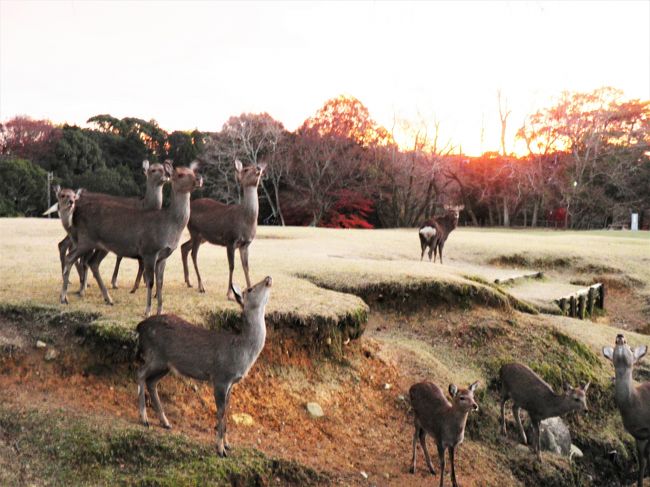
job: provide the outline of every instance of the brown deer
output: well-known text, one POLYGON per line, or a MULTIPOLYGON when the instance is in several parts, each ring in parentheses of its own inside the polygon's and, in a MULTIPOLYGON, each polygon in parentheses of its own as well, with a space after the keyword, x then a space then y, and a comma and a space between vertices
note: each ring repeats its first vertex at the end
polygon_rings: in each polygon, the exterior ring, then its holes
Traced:
POLYGON ((256 234, 259 206, 257 189, 266 164, 252 165, 244 167, 240 161, 236 159, 235 164, 236 176, 243 190, 243 203, 236 205, 229 205, 207 198, 197 199, 191 202, 191 214, 188 226, 191 238, 181 246, 181 251, 185 281, 188 287, 192 287, 189 277, 187 257, 191 249, 193 263, 198 281, 198 291, 204 293, 205 289, 199 272, 197 258, 200 245, 205 241, 209 243, 226 247, 229 266, 228 299, 235 299, 232 290, 232 280, 234 268, 235 249, 239 249, 240 256, 247 286, 250 287, 250 282, 248 260, 248 249, 256 234))
POLYGON ((638 474, 637 487, 642 487, 647 463, 650 459, 650 381, 635 386, 632 377, 633 366, 639 362, 647 353, 647 346, 645 345, 631 349, 622 334, 618 334, 615 341, 615 347, 603 347, 603 355, 613 363, 615 370, 615 400, 621 414, 625 430, 635 438, 639 468, 638 474))
MULTIPOLYGON (((58 211, 61 223, 67 235, 58 245, 61 267, 63 273, 65 256, 72 242, 69 236, 72 226, 72 219, 76 203, 81 194, 82 190, 63 189, 58 184, 53 187, 57 201, 54 205, 45 212, 44 215, 58 211)), ((86 274, 83 266, 78 260, 75 264, 80 280, 80 294, 85 287, 85 280, 86 274)))
POLYGON ((557 395, 551 387, 527 366, 517 363, 511 363, 502 366, 500 370, 501 388, 501 412, 502 434, 507 435, 505 416, 505 403, 511 398, 513 402, 512 411, 519 430, 520 437, 523 444, 527 444, 527 439, 520 416, 520 409, 526 410, 530 417, 535 437, 532 443, 533 450, 536 454, 538 459, 541 460, 540 442, 540 425, 541 421, 548 418, 562 416, 574 411, 587 411, 586 394, 590 384, 588 383, 575 388, 565 383, 563 393, 557 395))
POLYGON ((212 330, 193 325, 175 315, 160 315, 146 319, 137 326, 139 337, 140 354, 144 362, 138 373, 139 413, 144 426, 149 426, 145 402, 145 386, 163 427, 169 429, 171 426, 164 413, 157 391, 157 384, 171 369, 194 379, 212 382, 217 411, 217 452, 219 456, 227 456, 226 450, 230 448, 226 435, 226 418, 232 387, 245 377, 257 359, 265 344, 266 330, 264 315, 272 284, 272 277, 267 277, 242 293, 236 285, 232 286, 233 294, 243 310, 242 317, 243 325, 239 334, 224 330, 212 330))
POLYGON ((478 406, 474 399, 474 393, 479 384, 477 380, 466 389, 458 389, 456 385, 450 383, 448 391, 452 399, 451 403, 446 397, 441 388, 430 382, 422 382, 414 384, 409 391, 411 403, 415 414, 415 428, 412 445, 413 449, 411 474, 416 472, 416 455, 418 439, 423 450, 427 465, 432 475, 436 474, 429 455, 426 443, 426 435, 428 434, 434 437, 438 450, 440 469, 440 487, 443 486, 445 471, 445 451, 448 450, 451 464, 451 477, 453 487, 458 487, 455 471, 455 452, 458 445, 464 441, 464 432, 468 414, 471 410, 478 411, 478 406))
MULTIPOLYGON (((148 160, 143 160, 143 170, 146 177, 146 189, 144 198, 121 197, 100 193, 96 193, 83 190, 78 190, 78 196, 83 196, 84 202, 91 199, 102 200, 107 200, 137 209, 154 209, 158 210, 162 208, 163 190, 164 184, 169 181, 173 169, 171 161, 167 160, 164 164, 155 163, 151 165, 148 160)), ((61 264, 63 269, 65 256, 73 244, 68 231, 68 235, 59 244, 61 264)), ((92 257, 92 252, 82 259, 83 269, 82 284, 79 294, 83 296, 87 281, 87 260, 92 257)), ((112 278, 112 287, 117 288, 117 277, 122 257, 118 255, 112 278)), ((133 287, 130 292, 134 293, 139 286, 143 270, 142 262, 138 258, 139 264, 138 273, 133 287)))
POLYGON ((444 216, 430 219, 424 222, 419 229, 419 235, 421 246, 421 260, 423 259, 427 246, 429 250, 428 254, 430 262, 433 253, 433 262, 436 262, 436 252, 439 256, 441 265, 443 263, 442 252, 446 241, 449 235, 458 225, 459 212, 464 209, 464 205, 457 206, 445 205, 444 208, 446 212, 444 216))
POLYGON ((61 303, 67 303, 67 291, 70 268, 76 259, 95 249, 89 265, 107 303, 112 305, 112 300, 101 278, 98 267, 109 251, 121 256, 142 259, 147 292, 146 316, 150 315, 152 290, 155 277, 158 302, 158 315, 162 312, 163 300, 162 291, 166 259, 177 247, 183 230, 189 220, 190 206, 190 193, 196 188, 202 186, 202 179, 194 173, 195 165, 190 168, 180 167, 175 169, 172 175, 172 191, 170 207, 159 210, 148 210, 132 208, 115 201, 90 199, 84 202, 83 196, 78 202, 73 217, 72 236, 77 248, 66 256, 62 287, 60 299, 61 303))

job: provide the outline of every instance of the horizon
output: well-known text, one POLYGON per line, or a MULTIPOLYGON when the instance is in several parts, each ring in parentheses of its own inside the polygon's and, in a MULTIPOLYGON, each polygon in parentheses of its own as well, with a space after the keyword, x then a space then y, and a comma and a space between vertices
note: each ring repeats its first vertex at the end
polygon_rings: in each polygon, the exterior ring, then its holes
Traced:
MULTIPOLYGON (((498 89, 512 112, 508 120, 507 151, 522 155, 513 135, 528 114, 551 105, 563 92, 588 92, 606 85, 622 90, 626 99, 650 99, 650 2, 601 2, 588 5, 582 2, 401 3, 383 2, 326 3, 250 2, 245 3, 171 2, 22 2, 2 0, 0 4, 0 122, 21 115, 84 127, 91 116, 106 113, 119 118, 130 116, 156 121, 165 130, 219 131, 227 118, 244 113, 268 113, 292 132, 328 100, 343 94, 356 97, 367 107, 372 118, 390 131, 396 120, 431 129, 436 120, 441 124, 441 143, 449 142, 468 156, 499 150, 500 125, 497 96, 498 89)), ((405 147, 407 132, 397 126, 396 139, 405 147)))

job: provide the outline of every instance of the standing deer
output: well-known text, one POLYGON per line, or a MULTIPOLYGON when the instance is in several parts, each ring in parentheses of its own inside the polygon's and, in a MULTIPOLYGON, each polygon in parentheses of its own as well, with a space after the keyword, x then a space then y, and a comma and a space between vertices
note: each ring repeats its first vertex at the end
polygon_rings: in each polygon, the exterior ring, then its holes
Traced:
POLYGON ((162 312, 163 300, 162 291, 166 259, 177 247, 183 230, 189 220, 190 206, 190 192, 202 185, 202 179, 194 173, 194 163, 190 168, 180 167, 175 169, 172 175, 172 190, 170 207, 159 210, 147 210, 128 207, 118 202, 106 200, 79 200, 73 216, 72 235, 77 247, 66 256, 60 302, 67 304, 67 291, 70 268, 76 259, 95 249, 89 265, 107 303, 112 305, 112 300, 101 278, 98 266, 110 250, 121 257, 142 258, 147 292, 146 316, 150 315, 152 290, 155 278, 158 303, 158 315, 162 312))
POLYGON ((256 361, 265 344, 266 330, 264 315, 272 284, 272 277, 267 277, 242 293, 236 285, 231 286, 233 293, 242 310, 243 325, 240 333, 223 330, 211 330, 193 325, 174 315, 160 315, 146 319, 137 326, 141 356, 145 361, 138 374, 139 414, 144 425, 149 426, 145 405, 145 385, 163 427, 169 429, 171 426, 164 413, 157 391, 157 383, 172 369, 190 378, 212 382, 217 411, 217 455, 224 457, 229 446, 226 435, 226 421, 228 407, 233 385, 242 380, 256 361))
POLYGON ((443 486, 445 471, 445 450, 449 450, 449 454, 451 465, 451 477, 453 487, 458 487, 455 471, 455 452, 458 445, 463 442, 465 426, 468 414, 471 410, 478 411, 478 406, 474 399, 474 393, 479 384, 477 380, 466 389, 459 389, 453 384, 449 384, 449 392, 452 402, 447 399, 440 387, 430 382, 422 382, 414 384, 409 391, 411 403, 415 413, 411 474, 416 472, 416 454, 418 438, 423 451, 427 465, 432 475, 436 474, 429 455, 426 443, 426 435, 428 434, 434 437, 437 445, 440 465, 440 487, 443 486))
POLYGON ((512 411, 519 429, 520 438, 523 444, 527 444, 527 439, 520 416, 520 409, 526 410, 530 417, 535 437, 532 445, 537 457, 541 462, 540 439, 540 425, 541 421, 548 418, 561 416, 574 411, 587 411, 586 394, 590 383, 574 388, 567 384, 564 385, 564 393, 556 394, 553 389, 527 366, 517 363, 511 363, 502 366, 500 370, 501 388, 501 412, 502 434, 507 435, 505 416, 505 403, 510 398, 513 402, 512 411))
POLYGON ((244 167, 240 161, 236 159, 235 164, 236 176, 243 190, 243 203, 236 205, 229 205, 207 198, 195 199, 191 204, 191 214, 188 226, 191 238, 181 246, 181 251, 185 281, 188 287, 192 287, 190 282, 187 256, 191 249, 193 264, 197 275, 199 292, 204 293, 205 289, 199 272, 197 258, 200 245, 207 240, 209 243, 226 247, 229 266, 228 299, 234 300, 232 289, 232 280, 234 268, 235 249, 239 249, 240 256, 247 286, 250 287, 250 282, 248 260, 248 249, 256 234, 259 206, 257 189, 266 164, 244 167))
POLYGON ((621 414, 625 430, 635 438, 639 468, 637 487, 642 487, 647 463, 650 459, 650 381, 635 386, 632 379, 633 366, 639 362, 647 353, 647 346, 645 345, 631 349, 622 334, 618 334, 615 341, 615 347, 603 347, 603 355, 613 363, 615 370, 615 400, 621 414))
MULTIPOLYGON (((162 208, 163 192, 163 185, 169 181, 173 168, 169 160, 165 161, 164 165, 158 163, 150 164, 148 160, 143 160, 143 170, 146 177, 146 189, 144 198, 119 197, 111 195, 80 190, 77 192, 78 196, 83 196, 84 201, 92 199, 116 202, 135 209, 158 210, 162 208)), ((68 235, 58 244, 60 253, 61 264, 63 269, 65 256, 73 244, 67 229, 68 235)), ((79 294, 83 296, 85 288, 87 269, 87 260, 93 255, 89 253, 83 261, 84 274, 80 276, 82 284, 79 294)), ((139 258, 139 267, 136 279, 130 292, 133 293, 138 289, 143 270, 142 262, 139 258)), ((112 278, 112 287, 117 288, 117 277, 122 257, 118 255, 112 278)))
MULTIPOLYGON (((76 203, 81 194, 82 190, 62 189, 58 184, 53 187, 57 201, 53 206, 44 213, 44 215, 58 211, 62 225, 67 235, 58 245, 62 271, 63 273, 65 256, 72 242, 69 236, 72 226, 72 219, 76 203)), ((75 264, 80 280, 80 294, 85 287, 85 280, 86 274, 83 266, 78 260, 75 264)))
POLYGON ((429 247, 428 257, 430 261, 433 253, 433 262, 436 262, 436 251, 440 258, 440 263, 443 264, 442 253, 446 241, 449 235, 458 226, 459 212, 464 209, 464 205, 456 206, 445 205, 446 214, 442 217, 429 219, 423 223, 419 230, 419 235, 421 246, 421 261, 423 258, 427 247, 429 247))

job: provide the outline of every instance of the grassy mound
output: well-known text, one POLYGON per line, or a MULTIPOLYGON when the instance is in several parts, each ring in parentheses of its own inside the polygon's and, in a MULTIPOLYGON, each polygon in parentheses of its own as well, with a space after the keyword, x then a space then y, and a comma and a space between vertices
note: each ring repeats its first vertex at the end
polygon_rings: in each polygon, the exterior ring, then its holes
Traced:
POLYGON ((113 422, 110 427, 78 417, 56 413, 45 413, 34 410, 20 411, 0 405, 0 445, 13 450, 13 469, 0 469, 0 484, 5 485, 20 485, 36 481, 48 485, 116 485, 120 484, 160 486, 186 485, 235 486, 259 486, 277 483, 284 485, 314 485, 327 483, 327 478, 313 470, 293 462, 267 457, 255 450, 237 449, 229 459, 219 459, 211 447, 185 439, 182 435, 160 433, 113 422))

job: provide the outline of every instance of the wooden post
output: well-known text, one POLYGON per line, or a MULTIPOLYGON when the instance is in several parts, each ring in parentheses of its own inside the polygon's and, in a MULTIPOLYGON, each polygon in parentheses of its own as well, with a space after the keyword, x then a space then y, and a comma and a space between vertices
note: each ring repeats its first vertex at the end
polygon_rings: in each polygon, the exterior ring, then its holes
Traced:
POLYGON ((578 303, 578 316, 581 320, 585 320, 586 302, 586 297, 583 293, 579 296, 578 303))
POLYGON ((561 310, 561 313, 563 316, 567 314, 566 303, 567 302, 566 298, 561 298, 558 303, 559 306, 561 310))
POLYGON ((575 317, 576 315, 576 300, 575 296, 571 295, 570 298, 569 302, 570 304, 570 315, 571 317, 575 317))
POLYGON ((595 289, 591 286, 588 291, 588 309, 587 309, 589 316, 593 316, 594 307, 595 295, 595 289))
POLYGON ((605 310, 605 285, 601 283, 599 290, 600 291, 599 296, 599 301, 598 305, 601 309, 605 310))

